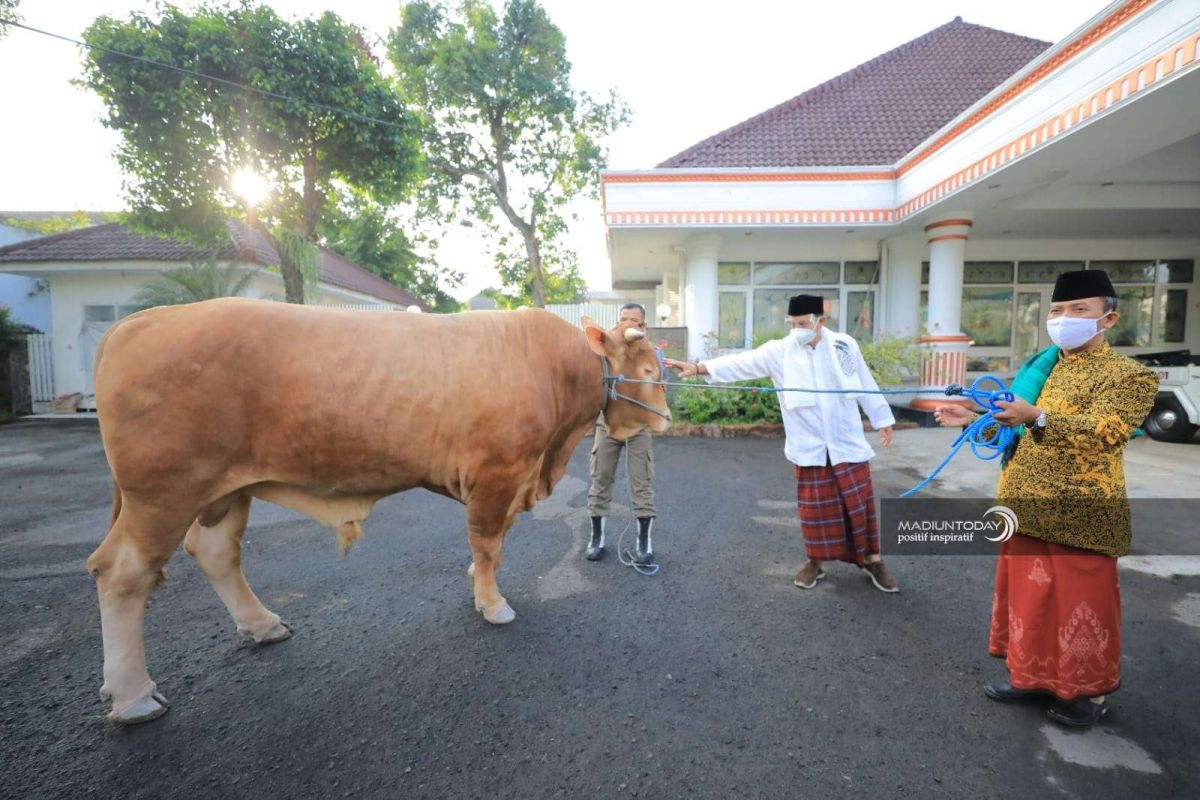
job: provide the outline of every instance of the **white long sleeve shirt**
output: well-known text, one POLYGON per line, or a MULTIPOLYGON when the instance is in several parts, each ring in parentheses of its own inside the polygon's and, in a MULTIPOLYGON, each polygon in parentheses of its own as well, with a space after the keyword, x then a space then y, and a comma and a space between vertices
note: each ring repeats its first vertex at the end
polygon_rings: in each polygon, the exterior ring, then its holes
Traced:
MULTIPOLYGON (((876 454, 866 441, 859 411, 860 404, 875 430, 896 424, 891 410, 881 394, 861 394, 856 401, 843 394, 805 395, 816 400, 804 408, 788 408, 780 403, 786 436, 785 455, 796 466, 823 466, 827 463, 858 463, 868 461, 876 454)), ((769 377, 776 387, 784 387, 784 359, 789 358, 800 359, 799 369, 788 373, 809 376, 803 388, 836 389, 843 385, 834 370, 843 370, 844 374, 857 376, 863 390, 877 391, 878 387, 866 364, 856 341, 846 334, 822 330, 821 337, 830 337, 830 346, 795 346, 787 338, 770 341, 751 351, 723 356, 702 362, 708 373, 707 380, 713 384, 769 377)))

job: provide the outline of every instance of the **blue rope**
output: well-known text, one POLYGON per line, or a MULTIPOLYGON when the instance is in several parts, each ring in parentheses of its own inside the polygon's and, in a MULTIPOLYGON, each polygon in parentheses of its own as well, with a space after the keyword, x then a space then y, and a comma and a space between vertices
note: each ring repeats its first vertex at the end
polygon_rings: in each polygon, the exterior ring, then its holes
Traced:
POLYGON ((990 461, 1002 456, 1014 439, 1015 432, 1013 427, 995 420, 995 414, 1001 412, 998 401, 1014 402, 1015 396, 1000 379, 990 375, 983 375, 976 379, 968 389, 954 385, 948 386, 945 391, 947 395, 957 395, 967 397, 987 411, 965 428, 952 444, 950 452, 934 470, 920 483, 902 494, 902 498, 911 496, 930 483, 954 457, 965 444, 969 444, 974 455, 981 460, 990 461), (998 387, 993 390, 982 388, 989 383, 998 387), (990 435, 986 434, 989 428, 993 429, 990 435))
POLYGON ((995 420, 995 414, 1003 411, 997 401, 1014 402, 1015 396, 1002 380, 992 375, 983 375, 976 379, 969 388, 952 384, 944 388, 916 388, 904 387, 872 390, 850 389, 820 389, 785 387, 756 387, 700 384, 664 381, 652 381, 613 376, 614 387, 618 382, 638 383, 701 389, 732 390, 773 393, 792 391, 822 394, 926 394, 938 392, 951 396, 967 397, 986 411, 967 427, 953 442, 949 453, 929 475, 917 485, 902 494, 902 498, 911 496, 933 481, 965 445, 970 445, 973 454, 981 460, 988 461, 1001 457, 1014 441, 1016 435, 1014 427, 995 420), (986 434, 989 428, 993 429, 990 435, 986 434))

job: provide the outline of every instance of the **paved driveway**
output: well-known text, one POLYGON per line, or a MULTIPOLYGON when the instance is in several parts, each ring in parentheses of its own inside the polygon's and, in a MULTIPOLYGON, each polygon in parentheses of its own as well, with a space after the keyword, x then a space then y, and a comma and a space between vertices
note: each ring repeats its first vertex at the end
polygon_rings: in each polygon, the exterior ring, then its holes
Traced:
MULTIPOLYGON (((903 592, 884 596, 852 568, 835 565, 817 591, 801 592, 789 582, 801 554, 793 507, 794 487, 778 440, 658 440, 661 574, 646 579, 615 563, 583 561, 587 443, 582 445, 554 496, 518 522, 507 541, 500 583, 519 617, 510 627, 490 628, 470 607, 463 508, 426 492, 411 492, 380 503, 357 550, 339 561, 332 535, 307 519, 258 503, 245 542, 248 579, 265 602, 295 627, 295 638, 266 648, 243 642, 195 565, 180 552, 147 613, 149 667, 173 709, 156 723, 120 730, 103 720, 100 636, 94 589, 83 565, 107 524, 111 489, 94 421, 23 422, 0 430, 0 797, 170 797, 606 798, 963 797, 1194 798, 1200 796, 1200 564, 1179 555, 1131 560, 1123 571, 1125 683, 1104 726, 1078 735, 1054 728, 1037 708, 1010 708, 983 700, 979 686, 1001 673, 985 651, 993 558, 893 558, 903 592)), ((1128 456, 1133 494, 1165 497, 1195 495, 1200 449, 1138 441, 1128 456)), ((879 494, 895 496, 941 457, 951 436, 945 431, 901 432, 875 466, 879 494)), ((935 491, 987 493, 996 468, 963 456, 935 491)), ((1179 552, 1184 531, 1138 531, 1138 547, 1148 553, 1179 552)))

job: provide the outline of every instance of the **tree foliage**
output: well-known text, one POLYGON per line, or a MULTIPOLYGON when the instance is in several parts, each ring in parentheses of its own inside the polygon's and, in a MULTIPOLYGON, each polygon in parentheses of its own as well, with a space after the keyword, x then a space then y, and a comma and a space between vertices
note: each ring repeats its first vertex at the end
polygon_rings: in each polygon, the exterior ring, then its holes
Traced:
POLYGON ((457 312, 461 304, 444 290, 462 285, 464 275, 460 272, 440 267, 418 254, 414 245, 392 212, 369 197, 356 193, 345 193, 326 216, 319 228, 327 246, 374 273, 398 285, 424 301, 436 312, 457 312))
POLYGON ((252 272, 246 271, 233 264, 221 265, 212 260, 196 260, 182 268, 164 273, 144 285, 134 297, 132 304, 141 309, 160 306, 184 304, 217 298, 239 296, 244 292, 253 276, 252 272))
MULTIPOLYGON (((382 203, 403 198, 420 165, 416 123, 379 70, 360 30, 328 11, 312 19, 284 20, 268 7, 247 2, 239 5, 201 5, 189 14, 172 5, 161 5, 153 17, 137 11, 124 21, 101 15, 83 34, 91 48, 85 54, 83 85, 97 92, 106 105, 105 124, 123 135, 117 159, 125 174, 131 224, 141 229, 204 241, 224 238, 226 220, 242 216, 242 204, 229 187, 233 175, 247 168, 269 179, 271 193, 251 216, 251 222, 279 240, 312 244, 332 191, 348 186, 382 203), (268 92, 269 96, 113 53, 127 53, 268 92)), ((303 274, 293 257, 295 246, 279 247, 288 301, 303 302, 303 274)))
MULTIPOLYGON (((597 172, 605 166, 606 156, 600 141, 626 121, 627 109, 613 94, 602 102, 572 88, 563 35, 536 0, 508 0, 500 14, 485 0, 464 0, 452 9, 434 0, 420 0, 403 5, 401 26, 391 33, 389 51, 403 95, 422 114, 424 151, 429 175, 422 194, 424 211, 448 220, 465 205, 474 219, 495 234, 505 228, 518 236, 524 252, 515 258, 500 241, 494 254, 509 267, 504 279, 510 297, 528 296, 534 305, 544 305, 556 270, 564 270, 573 260, 564 254, 547 260, 543 246, 558 239, 565 230, 569 203, 579 196, 595 196, 597 172)), ((560 278, 569 283, 574 279, 565 272, 560 278)))
MULTIPOLYGON (((28 231, 42 235, 50 235, 72 231, 91 226, 95 224, 89 214, 80 210, 61 215, 52 215, 35 219, 4 218, 3 225, 28 231)), ((115 221, 117 216, 113 214, 106 214, 101 217, 106 221, 115 221)))
MULTIPOLYGON (((16 12, 21 0, 0 0, 0 18, 15 22, 19 22, 22 17, 16 12)), ((8 31, 8 26, 0 23, 0 38, 4 37, 8 31)))

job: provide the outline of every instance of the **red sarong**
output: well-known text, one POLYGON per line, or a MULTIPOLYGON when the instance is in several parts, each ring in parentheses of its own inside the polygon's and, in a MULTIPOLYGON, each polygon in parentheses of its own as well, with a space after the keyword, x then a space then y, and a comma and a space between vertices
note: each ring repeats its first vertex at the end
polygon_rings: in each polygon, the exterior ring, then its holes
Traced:
POLYGON ((1085 550, 1051 543, 1017 533, 1001 545, 997 567, 989 642, 989 654, 1005 659, 1013 688, 1046 690, 1065 700, 1102 695, 1116 690, 1120 683, 1120 601, 1116 558, 1085 550))
POLYGON ((880 541, 869 464, 862 462, 812 467, 796 467, 798 510, 807 557, 815 561, 844 561, 864 566, 867 556, 880 553, 880 541))

